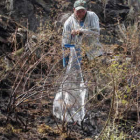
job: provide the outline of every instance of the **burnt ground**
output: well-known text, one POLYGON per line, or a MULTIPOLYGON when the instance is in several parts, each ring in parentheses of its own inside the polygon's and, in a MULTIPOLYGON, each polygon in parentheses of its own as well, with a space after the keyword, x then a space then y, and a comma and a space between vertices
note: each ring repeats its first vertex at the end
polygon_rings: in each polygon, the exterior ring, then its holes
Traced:
POLYGON ((90 106, 91 107, 87 107, 87 111, 84 122, 80 125, 76 122, 72 123, 68 123, 66 127, 63 127, 63 122, 59 120, 52 115, 52 107, 53 97, 46 97, 46 98, 39 101, 24 104, 17 108, 19 110, 15 113, 13 112, 8 116, 10 116, 8 122, 7 119, 7 108, 6 110, 7 99, 9 99, 4 96, 1 96, 1 104, 0 109, 1 107, 0 126, 1 131, 0 134, 0 139, 14 139, 12 140, 19 139, 43 139, 41 140, 50 139, 84 139, 89 137, 91 138, 97 136, 101 131, 102 130, 109 113, 110 103, 107 103, 103 106, 97 106, 97 108, 94 104, 94 101, 91 101, 90 106))
MULTIPOLYGON (((106 125, 107 119, 109 118, 110 122, 113 120, 115 110, 111 109, 110 117, 109 114, 111 107, 111 96, 105 99, 100 95, 97 96, 89 102, 86 106, 87 113, 84 120, 80 126, 77 122, 69 123, 65 126, 65 122, 60 121, 52 115, 52 105, 55 94, 53 90, 49 93, 46 92, 45 96, 39 99, 35 98, 31 98, 31 100, 27 100, 21 104, 17 107, 15 107, 16 104, 12 98, 11 103, 9 102, 12 94, 19 82, 21 77, 17 77, 17 72, 26 72, 34 62, 30 62, 32 58, 22 70, 23 61, 25 58, 21 56, 21 64, 13 71, 7 68, 0 59, 1 64, 0 67, 1 74, 0 72, 1 79, 0 84, 0 140, 15 140, 19 139, 24 140, 38 140, 69 139, 73 140, 80 139, 93 139, 100 134, 106 125), (19 78, 17 81, 14 79, 19 78)), ((35 5, 33 1, 27 1, 23 0, 22 3, 16 1, 14 5, 15 11, 11 15, 17 22, 22 21, 23 26, 27 25, 27 18, 29 22, 29 27, 32 31, 36 31, 38 26, 40 25, 40 20, 43 20, 43 24, 46 23, 46 20, 51 21, 50 23, 60 22, 59 15, 61 18, 61 15, 71 11, 74 0, 63 1, 63 5, 60 0, 52 1, 48 1, 44 0, 48 3, 44 6, 44 1, 35 0, 35 5), (49 13, 53 17, 48 17, 49 13), (21 9, 23 11, 20 13, 21 9)), ((89 8, 94 10, 98 15, 100 19, 101 29, 101 42, 108 45, 113 43, 117 44, 117 54, 123 51, 124 48, 120 46, 124 43, 118 41, 118 35, 116 30, 116 24, 121 17, 120 23, 124 21, 129 11, 129 7, 119 3, 114 6, 111 0, 110 3, 112 4, 107 4, 106 9, 106 20, 104 17, 103 11, 103 7, 101 1, 93 0, 89 4, 89 8)), ((17 49, 20 49, 23 45, 28 56, 32 55, 28 53, 28 49, 27 34, 27 30, 22 29, 22 27, 22 26, 18 25, 12 20, 6 19, 8 18, 1 17, 0 22, 0 28, 1 32, 0 43, 1 48, 0 51, 0 57, 5 59, 5 55, 8 61, 14 63, 20 59, 18 56, 12 57, 14 49, 14 45, 17 43, 17 49), (17 38, 18 44, 17 42, 13 42, 14 34, 17 38), (21 29, 20 32, 16 29, 21 29)), ((140 139, 140 126, 138 122, 137 112, 136 107, 130 111, 129 109, 134 107, 130 105, 124 114, 124 118, 115 118, 116 122, 115 122, 118 126, 117 130, 125 132, 128 134, 127 137, 129 139, 140 139)), ((43 40, 39 45, 44 47, 47 53, 51 45, 55 47, 55 46, 61 50, 60 40, 61 32, 56 29, 55 33, 49 33, 51 34, 44 39, 49 38, 49 41, 43 40)), ((35 68, 31 81, 27 82, 26 88, 27 92, 40 80, 41 65, 35 68)), ((46 77, 50 70, 56 59, 61 58, 52 56, 53 58, 52 60, 48 60, 48 66, 46 63, 46 58, 42 63, 46 66, 43 66, 44 70, 43 73, 46 77)), ((26 76, 25 79, 23 78, 18 90, 16 94, 21 95, 23 91, 24 83, 26 80, 26 76)), ((136 100, 136 90, 132 91, 132 97, 129 98, 136 100)), ((109 129, 113 128, 112 123, 108 123, 109 129)), ((59 27, 52 27, 51 31, 54 31, 55 28, 61 28, 59 27)), ((40 89, 39 84, 35 91, 39 91, 40 89)), ((35 40, 34 44, 37 42, 37 38, 31 38, 35 40)), ((52 50, 52 54, 58 52, 54 48, 54 53, 52 50)), ((6 7, 2 5, 3 6, 6 11, 6 7)), ((45 90, 46 90, 50 87, 48 86, 45 90)), ((126 83, 120 83, 123 85, 126 83)), ((6 15, 10 16, 8 13, 6 15)), ((6 12, 4 11, 2 14, 6 12)), ((130 51, 128 54, 130 55, 130 51)))
MULTIPOLYGON (((83 121, 80 126, 77 122, 69 123, 65 126, 63 122, 59 120, 52 115, 52 104, 54 96, 50 96, 46 97, 41 100, 30 103, 23 104, 19 106, 15 112, 11 112, 11 114, 9 114, 9 120, 7 120, 7 114, 8 114, 6 106, 8 98, 7 99, 8 95, 4 94, 3 96, 1 93, 1 99, 0 97, 1 102, 0 109, 1 109, 0 122, 0 139, 5 140, 27 139, 30 140, 49 140, 62 139, 71 140, 84 139, 88 138, 93 139, 100 134, 104 127, 108 118, 110 109, 111 107, 111 101, 110 99, 104 100, 102 100, 101 95, 97 96, 97 98, 93 100, 90 101, 86 106, 86 113, 84 121, 83 121)), ((120 118, 118 122, 119 126, 119 129, 125 131, 129 134, 130 138, 138 138, 139 136, 139 128, 137 128, 132 131, 131 129, 133 122, 135 126, 135 117, 132 119, 131 117, 130 123, 121 121, 121 119, 120 118)), ((113 111, 112 111, 111 115, 112 117, 113 115, 113 111)), ((133 114, 134 116, 137 114, 133 114)))

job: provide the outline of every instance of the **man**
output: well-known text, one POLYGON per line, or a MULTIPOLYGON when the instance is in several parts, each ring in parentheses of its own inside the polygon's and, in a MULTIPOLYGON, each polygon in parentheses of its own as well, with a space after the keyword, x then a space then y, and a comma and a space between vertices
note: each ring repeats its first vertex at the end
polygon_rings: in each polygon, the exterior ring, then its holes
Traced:
POLYGON ((81 49, 82 46, 85 46, 83 47, 86 53, 88 59, 91 60, 96 57, 102 55, 102 48, 99 42, 100 29, 99 24, 99 19, 97 15, 93 12, 91 11, 87 11, 87 5, 86 1, 82 0, 76 0, 74 4, 74 8, 73 9, 74 13, 68 18, 64 24, 62 42, 62 46, 63 48, 65 44, 74 44, 76 47, 76 49, 81 49))

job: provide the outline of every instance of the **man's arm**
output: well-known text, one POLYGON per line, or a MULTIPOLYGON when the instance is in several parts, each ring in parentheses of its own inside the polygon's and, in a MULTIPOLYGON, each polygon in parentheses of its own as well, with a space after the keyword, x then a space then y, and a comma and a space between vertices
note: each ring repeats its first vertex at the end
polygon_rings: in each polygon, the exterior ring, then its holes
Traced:
POLYGON ((64 25, 63 29, 62 38, 62 46, 64 46, 64 44, 70 44, 71 40, 71 29, 70 22, 71 21, 67 20, 64 25))
POLYGON ((89 20, 88 22, 90 22, 90 27, 86 28, 87 29, 82 29, 82 27, 79 31, 81 32, 85 35, 91 36, 95 36, 99 37, 100 33, 99 20, 98 16, 94 13, 90 13, 89 18, 88 16, 89 20))
POLYGON ((68 58, 67 59, 68 55, 66 58, 65 53, 65 49, 64 45, 66 44, 70 44, 71 42, 71 29, 70 22, 68 19, 64 24, 62 36, 62 46, 63 60, 63 67, 66 67, 67 63, 68 62, 66 62, 68 58))

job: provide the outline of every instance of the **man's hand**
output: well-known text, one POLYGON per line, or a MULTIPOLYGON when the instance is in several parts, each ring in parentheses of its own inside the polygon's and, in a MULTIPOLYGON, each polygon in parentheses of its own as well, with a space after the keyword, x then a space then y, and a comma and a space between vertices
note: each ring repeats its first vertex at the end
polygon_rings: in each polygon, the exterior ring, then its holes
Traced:
POLYGON ((74 36, 77 35, 82 35, 83 34, 82 31, 78 30, 72 30, 71 34, 74 36))

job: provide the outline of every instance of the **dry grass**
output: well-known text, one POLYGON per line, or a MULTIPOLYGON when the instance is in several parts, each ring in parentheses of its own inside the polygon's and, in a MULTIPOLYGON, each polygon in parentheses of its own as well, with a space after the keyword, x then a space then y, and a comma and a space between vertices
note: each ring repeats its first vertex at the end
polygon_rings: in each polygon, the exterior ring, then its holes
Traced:
MULTIPOLYGON (((52 27, 50 24, 47 29, 42 31, 38 34, 34 34, 36 37, 36 41, 33 40, 33 33, 28 32, 28 41, 22 50, 22 51, 13 49, 13 51, 7 55, 12 59, 11 65, 4 64, 4 55, 0 60, 2 62, 1 67, 2 67, 0 81, 7 80, 10 84, 10 88, 9 86, 11 97, 10 95, 8 106, 7 104, 8 115, 7 119, 9 120, 12 118, 12 114, 16 114, 20 109, 21 106, 36 102, 37 103, 42 104, 46 102, 44 101, 41 102, 42 99, 46 100, 51 98, 51 102, 60 84, 59 80, 66 70, 62 68, 61 60, 62 62, 61 42, 60 44, 61 38, 54 30, 52 32, 52 27)), ((109 56, 103 56, 94 60, 89 63, 87 59, 83 60, 82 71, 83 69, 84 76, 87 81, 87 87, 92 91, 89 95, 89 99, 85 104, 89 104, 90 100, 96 100, 98 95, 102 95, 102 100, 97 102, 95 105, 96 106, 102 105, 107 99, 112 99, 112 105, 109 112, 108 118, 105 124, 103 129, 97 139, 104 137, 107 139, 114 136, 111 135, 113 130, 119 125, 119 121, 123 120, 127 120, 127 116, 130 112, 131 117, 131 110, 133 105, 137 114, 135 123, 139 123, 139 89, 140 82, 139 77, 140 73, 139 72, 140 69, 139 58, 140 51, 139 46, 138 33, 135 27, 131 27, 125 35, 127 38, 125 42, 122 46, 125 50, 122 52, 117 54, 113 53, 109 56), (105 63, 102 62, 106 59, 105 63), (111 131, 111 126, 113 128, 111 131), (109 132, 109 134, 105 132, 109 132)), ((38 133, 47 133, 53 129, 45 125, 40 125, 42 126, 38 126, 38 133)), ((23 120, 19 120, 26 128, 28 124, 23 120)), ((113 45, 112 50, 114 51, 117 46, 113 45)), ((8 127, 12 131, 14 131, 12 127, 8 127)), ((17 41, 13 43, 18 45, 17 41)), ((122 129, 123 134, 120 135, 125 135, 122 129)), ((29 109, 27 113, 30 113, 29 109)), ((133 127, 137 127, 135 124, 133 127)), ((18 48, 20 46, 15 46, 18 48)))

